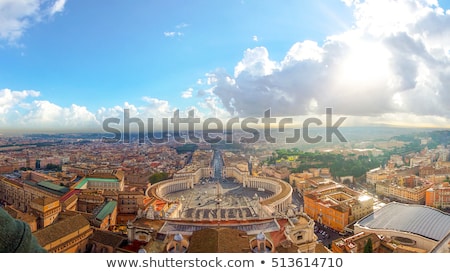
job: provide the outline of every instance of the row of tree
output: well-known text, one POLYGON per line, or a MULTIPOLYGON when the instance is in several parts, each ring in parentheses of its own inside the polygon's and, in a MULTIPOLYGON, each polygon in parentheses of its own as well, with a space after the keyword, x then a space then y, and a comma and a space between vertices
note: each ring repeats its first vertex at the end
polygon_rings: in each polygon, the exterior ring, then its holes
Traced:
POLYGON ((297 150, 277 150, 273 157, 267 161, 271 165, 280 160, 285 159, 290 156, 295 156, 298 158, 295 160, 300 162, 299 166, 290 170, 293 172, 302 172, 311 168, 329 168, 332 175, 337 177, 350 176, 359 177, 363 175, 369 170, 378 167, 382 164, 384 164, 385 157, 376 157, 371 155, 367 156, 363 155, 355 156, 357 155, 351 155, 345 156, 341 154, 326 153, 314 152, 315 153, 308 152, 304 152, 297 150))

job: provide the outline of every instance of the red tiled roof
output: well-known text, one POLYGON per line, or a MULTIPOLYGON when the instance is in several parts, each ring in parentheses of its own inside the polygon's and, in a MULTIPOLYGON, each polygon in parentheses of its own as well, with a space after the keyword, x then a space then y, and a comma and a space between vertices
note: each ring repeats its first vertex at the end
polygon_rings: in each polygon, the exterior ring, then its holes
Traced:
POLYGON ((82 190, 75 189, 73 189, 71 190, 64 195, 59 199, 62 204, 64 202, 72 196, 79 193, 82 190))

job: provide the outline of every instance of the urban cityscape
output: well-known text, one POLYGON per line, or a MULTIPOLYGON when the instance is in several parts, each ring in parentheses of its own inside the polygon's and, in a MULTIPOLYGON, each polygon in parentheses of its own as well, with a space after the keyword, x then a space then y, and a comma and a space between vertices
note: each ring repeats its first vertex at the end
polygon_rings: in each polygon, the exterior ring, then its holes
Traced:
MULTIPOLYGON (((231 262, 250 262, 250 267, 310 267, 309 253, 323 259, 320 268, 360 268, 374 262, 356 258, 356 253, 371 253, 416 270, 435 262, 409 258, 400 254, 419 253, 436 260, 440 253, 450 253, 450 0, 293 0, 159 1, 0 0, 0 252, 8 270, 19 265, 35 271, 34 266, 57 262, 62 264, 44 268, 60 272, 80 265, 80 271, 102 270, 106 267, 169 268, 164 262, 179 253, 176 263, 185 266, 191 253, 202 253, 213 258, 194 268, 214 268, 208 262, 227 257, 215 253, 236 253, 231 262), (49 258, 49 253, 85 253, 84 262, 49 258), (148 253, 129 260, 121 253, 148 253), (31 256, 15 261, 9 256, 31 256), (269 257, 252 253, 273 253, 269 257), (90 258, 95 266, 87 265, 90 258)), ((222 268, 240 267, 230 263, 222 268)))
POLYGON ((450 131, 428 131, 380 139, 363 139, 343 143, 339 142, 304 150, 291 146, 259 143, 178 143, 175 139, 163 144, 140 143, 137 137, 131 136, 131 143, 110 143, 97 134, 73 134, 6 136, 0 137, 0 199, 2 209, 14 218, 27 224, 40 246, 50 253, 72 252, 79 253, 291 253, 448 253, 450 245, 450 131))

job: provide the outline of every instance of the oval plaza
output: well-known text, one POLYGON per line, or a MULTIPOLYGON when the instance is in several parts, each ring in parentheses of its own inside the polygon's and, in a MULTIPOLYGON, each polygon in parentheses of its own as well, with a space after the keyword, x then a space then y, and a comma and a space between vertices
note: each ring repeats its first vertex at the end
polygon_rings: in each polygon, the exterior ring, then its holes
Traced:
POLYGON ((174 175, 173 179, 168 180, 155 184, 147 189, 146 195, 170 203, 179 203, 179 218, 197 220, 204 220, 259 219, 272 217, 278 213, 284 212, 290 207, 292 199, 292 187, 283 181, 274 178, 253 176, 235 166, 229 167, 224 167, 220 156, 216 150, 212 163, 212 167, 199 168, 190 172, 181 172, 174 175))
MULTIPOLYGON (((206 233, 218 233, 210 236, 228 236, 230 232, 234 234, 228 241, 242 240, 241 244, 228 248, 226 243, 221 245, 221 249, 208 249, 214 252, 236 252, 236 247, 245 252, 274 252, 279 245, 283 245, 284 250, 290 243, 294 244, 295 251, 314 252, 316 238, 313 231, 314 223, 307 215, 296 217, 292 205, 292 187, 287 183, 281 180, 269 177, 261 177, 250 175, 248 170, 237 165, 227 165, 219 151, 213 151, 210 160, 205 160, 208 166, 186 168, 175 174, 172 179, 159 182, 147 188, 146 195, 156 203, 160 202, 162 209, 155 212, 155 206, 149 206, 147 210, 139 212, 136 220, 127 224, 128 238, 130 242, 137 239, 146 242, 153 241, 152 247, 158 246, 158 237, 172 237, 171 241, 163 247, 169 252, 201 251, 196 249, 196 240, 196 236, 200 236, 202 243, 206 233), (160 219, 164 222, 159 226, 151 227, 153 221, 160 219), (275 233, 275 237, 271 239, 265 237, 265 234, 275 233), (289 213, 292 218, 287 219, 289 213), (157 234, 154 239, 155 230, 157 234)), ((147 245, 147 251, 154 251, 147 245)))

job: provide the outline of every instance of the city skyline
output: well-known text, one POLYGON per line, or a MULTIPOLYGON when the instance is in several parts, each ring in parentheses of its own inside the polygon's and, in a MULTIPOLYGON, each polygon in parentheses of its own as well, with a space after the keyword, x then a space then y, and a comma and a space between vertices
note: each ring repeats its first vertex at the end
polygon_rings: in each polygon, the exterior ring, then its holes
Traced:
MULTIPOLYGON (((222 148, 204 144, 187 147, 175 145, 124 145, 71 138, 71 133, 64 139, 45 136, 2 138, 2 150, 0 154, 0 207, 13 217, 27 222, 38 243, 50 253, 100 252, 117 253, 143 252, 152 253, 258 253, 262 252, 281 253, 405 253, 448 253, 449 192, 450 154, 448 131, 435 131, 428 134, 419 133, 378 142, 364 141, 354 146, 329 150, 303 151, 299 149, 270 149, 266 146, 252 149, 229 147, 222 148), (215 247, 205 243, 205 236, 219 242, 215 247), (213 234, 229 237, 226 243, 213 234), (395 221, 388 220, 398 211, 395 221), (373 244, 366 243, 369 236, 373 244)), ((3 248, 3 252, 10 252, 9 248, 3 248)))
POLYGON ((193 110, 203 120, 210 118, 229 119, 233 117, 262 117, 266 110, 279 117, 323 117, 326 108, 332 108, 337 120, 339 116, 347 117, 342 126, 388 126, 449 128, 450 111, 446 103, 450 99, 446 85, 450 80, 450 49, 448 39, 450 12, 450 1, 429 1, 423 0, 393 1, 289 1, 281 3, 273 1, 192 2, 181 6, 175 1, 154 2, 136 1, 131 4, 124 1, 97 2, 63 0, 29 1, 0 0, 0 14, 3 22, 0 26, 0 133, 29 132, 100 131, 105 118, 122 117, 125 109, 129 109, 132 117, 160 119, 171 118, 177 109, 184 118, 193 110))

